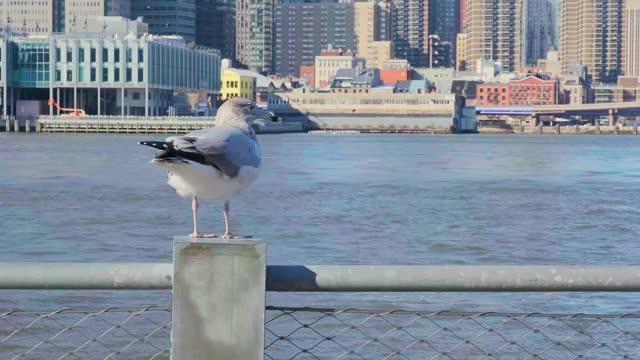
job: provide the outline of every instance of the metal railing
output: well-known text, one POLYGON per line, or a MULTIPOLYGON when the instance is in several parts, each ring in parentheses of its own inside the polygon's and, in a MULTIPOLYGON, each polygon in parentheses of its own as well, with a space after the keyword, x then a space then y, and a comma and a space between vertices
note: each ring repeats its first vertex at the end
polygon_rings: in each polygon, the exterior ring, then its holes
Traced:
MULTIPOLYGON (((266 270, 266 290, 288 292, 503 292, 583 292, 587 291, 600 292, 640 292, 640 266, 536 266, 526 265, 504 266, 488 266, 466 265, 457 266, 383 265, 267 265, 266 270)), ((97 290, 172 289, 173 264, 169 263, 0 263, 0 289, 71 289, 97 290)))
MULTIPOLYGON (((445 312, 267 307, 264 322, 264 356, 268 359, 573 359, 640 359, 640 314, 606 315, 515 313, 465 313, 445 312)), ((640 267, 518 266, 395 266, 373 265, 349 266, 300 266, 266 266, 266 276, 259 282, 269 291, 300 292, 368 292, 372 291, 421 292, 511 292, 640 291, 640 267)), ((177 291, 173 293, 175 307, 152 307, 135 309, 69 310, 34 312, 17 311, 0 313, 0 359, 168 359, 171 350, 169 336, 179 326, 177 291)), ((185 286, 198 274, 213 276, 220 272, 194 270, 188 256, 182 263, 160 264, 0 263, 0 289, 58 289, 91 290, 172 289, 177 285, 185 286)), ((239 242, 183 243, 183 255, 196 256, 238 256, 238 251, 229 249, 238 246, 252 247, 255 243, 239 242), (208 246, 220 248, 215 252, 209 252, 208 246)), ((238 302, 219 299, 223 314, 234 309, 238 302)), ((236 270, 232 273, 240 276, 237 284, 246 284, 244 276, 253 272, 236 270)), ((214 297, 223 292, 206 293, 206 288, 193 288, 214 297)), ((182 325, 190 329, 190 323, 182 312, 182 325)), ((189 300, 212 300, 203 295, 189 300)), ((194 308, 183 303, 183 312, 194 308)), ((206 279, 195 284, 208 284, 206 279)), ((247 261, 256 261, 252 254, 247 261)), ((264 299, 264 289, 258 295, 264 299)))
MULTIPOLYGON (((275 360, 302 359, 633 359, 640 358, 640 315, 599 315, 577 314, 432 312, 416 311, 380 311, 349 309, 294 308, 269 306, 266 310, 265 343, 265 358, 275 360)), ((23 359, 144 359, 165 360, 169 358, 171 322, 171 309, 166 307, 149 307, 140 309, 64 310, 49 312, 18 312, 0 313, 0 359, 23 359)))

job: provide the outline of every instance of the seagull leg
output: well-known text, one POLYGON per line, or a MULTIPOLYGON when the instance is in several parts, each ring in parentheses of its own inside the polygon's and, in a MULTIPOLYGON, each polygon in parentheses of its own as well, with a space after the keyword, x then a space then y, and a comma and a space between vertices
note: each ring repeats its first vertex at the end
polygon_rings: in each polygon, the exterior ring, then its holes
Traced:
POLYGON ((190 236, 194 238, 212 238, 217 236, 214 234, 209 234, 205 235, 198 232, 197 225, 197 218, 198 202, 197 197, 194 196, 192 201, 192 205, 193 219, 194 229, 193 233, 188 236, 190 236))
POLYGON ((189 235, 194 238, 198 238, 202 236, 198 231, 197 228, 197 218, 198 202, 197 197, 194 196, 192 202, 192 206, 193 220, 194 230, 192 234, 189 235))
POLYGON ((234 236, 230 233, 229 224, 229 201, 225 200, 223 210, 224 217, 225 223, 225 234, 222 236, 226 239, 230 239, 234 236))
POLYGON ((250 239, 253 237, 251 236, 241 236, 234 234, 230 232, 229 219, 229 201, 225 201, 224 204, 223 210, 225 221, 225 234, 221 236, 226 239, 232 239, 237 238, 246 239, 250 239))

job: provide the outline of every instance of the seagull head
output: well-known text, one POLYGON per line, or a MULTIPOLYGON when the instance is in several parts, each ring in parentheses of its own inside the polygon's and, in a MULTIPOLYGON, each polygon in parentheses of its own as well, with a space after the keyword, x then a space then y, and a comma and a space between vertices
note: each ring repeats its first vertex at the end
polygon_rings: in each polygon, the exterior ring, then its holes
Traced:
POLYGON ((272 120, 276 117, 274 114, 257 106, 255 102, 247 99, 238 97, 227 100, 218 110, 215 122, 216 126, 231 126, 238 127, 246 131, 252 131, 255 127, 260 128, 264 127, 266 125, 266 121, 272 120))

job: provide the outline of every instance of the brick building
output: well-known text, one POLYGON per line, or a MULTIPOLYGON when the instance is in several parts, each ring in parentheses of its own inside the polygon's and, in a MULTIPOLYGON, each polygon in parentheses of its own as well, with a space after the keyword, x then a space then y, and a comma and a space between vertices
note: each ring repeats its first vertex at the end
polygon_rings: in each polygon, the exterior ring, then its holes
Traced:
POLYGON ((559 87, 557 79, 546 80, 535 76, 528 76, 527 78, 519 80, 514 80, 508 83, 492 83, 478 84, 476 91, 476 104, 480 106, 495 105, 502 106, 553 105, 558 104, 559 87))
POLYGON ((509 105, 509 83, 485 83, 483 84, 478 84, 476 88, 476 106, 499 105, 509 105))
POLYGON ((315 65, 313 64, 304 64, 306 65, 302 65, 301 64, 299 77, 305 80, 307 86, 312 87, 315 85, 315 65))
POLYGON ((557 79, 544 80, 534 76, 529 76, 526 78, 521 80, 511 81, 509 84, 509 105, 554 105, 558 104, 558 83, 557 79))

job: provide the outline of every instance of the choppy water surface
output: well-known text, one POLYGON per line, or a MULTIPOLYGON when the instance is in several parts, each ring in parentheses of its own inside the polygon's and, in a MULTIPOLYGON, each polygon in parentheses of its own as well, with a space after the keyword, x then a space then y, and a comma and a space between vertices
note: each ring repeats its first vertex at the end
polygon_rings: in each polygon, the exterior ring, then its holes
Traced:
MULTIPOLYGON (((637 264, 640 257, 640 207, 636 199, 640 187, 639 136, 497 136, 475 135, 447 136, 323 136, 299 134, 260 136, 264 155, 263 172, 256 186, 232 201, 232 223, 240 232, 268 240, 269 264, 637 264)), ((191 232, 190 199, 182 199, 167 185, 165 172, 148 164, 154 150, 137 145, 138 139, 161 136, 40 134, 0 134, 0 261, 57 262, 171 262, 172 236, 191 232)), ((367 308, 407 308, 473 310, 597 312, 637 311, 638 301, 630 294, 280 294, 269 294, 271 305, 313 305, 367 308)), ((79 307, 166 305, 171 301, 169 291, 140 291, 130 292, 0 291, 0 309, 53 309, 79 307)), ((201 212, 200 225, 204 231, 223 231, 221 202, 208 202, 201 212)))

